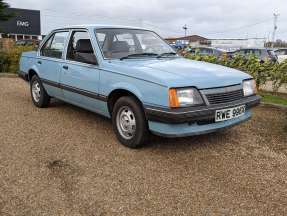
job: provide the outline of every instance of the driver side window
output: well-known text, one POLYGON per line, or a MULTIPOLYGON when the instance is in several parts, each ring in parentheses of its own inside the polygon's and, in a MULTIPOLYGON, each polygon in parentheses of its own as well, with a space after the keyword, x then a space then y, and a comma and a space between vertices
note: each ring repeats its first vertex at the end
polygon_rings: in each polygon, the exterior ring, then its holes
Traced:
POLYGON ((88 32, 84 31, 74 31, 71 36, 68 47, 67 52, 67 60, 69 60, 84 63, 96 65, 97 61, 88 32))

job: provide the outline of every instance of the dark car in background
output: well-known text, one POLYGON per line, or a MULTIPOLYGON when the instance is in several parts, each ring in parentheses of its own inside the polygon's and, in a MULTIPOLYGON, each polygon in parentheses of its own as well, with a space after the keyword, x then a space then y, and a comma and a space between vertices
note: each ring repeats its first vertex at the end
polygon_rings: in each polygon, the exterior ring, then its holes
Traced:
POLYGON ((243 48, 245 49, 240 49, 232 53, 232 57, 233 56, 237 54, 241 55, 247 58, 251 55, 255 55, 259 60, 262 64, 263 63, 267 60, 276 63, 278 61, 277 57, 274 51, 270 49, 262 48, 243 48))
POLYGON ((38 46, 40 42, 39 40, 25 39, 21 40, 19 40, 15 42, 15 45, 20 46, 38 46))
POLYGON ((224 54, 225 53, 227 53, 223 50, 211 47, 193 47, 195 48, 191 48, 187 49, 188 52, 192 54, 196 54, 206 56, 216 56, 218 57, 224 54))

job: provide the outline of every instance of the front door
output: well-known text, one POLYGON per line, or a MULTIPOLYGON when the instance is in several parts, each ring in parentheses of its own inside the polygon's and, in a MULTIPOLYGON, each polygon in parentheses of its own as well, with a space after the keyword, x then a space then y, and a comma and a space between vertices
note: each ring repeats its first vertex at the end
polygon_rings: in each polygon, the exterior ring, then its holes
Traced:
POLYGON ((60 81, 63 90, 64 98, 67 101, 74 104, 96 112, 102 113, 103 109, 104 101, 102 97, 98 94, 99 90, 100 70, 98 69, 98 65, 97 61, 91 42, 89 34, 86 30, 74 30, 71 34, 67 49, 66 62, 62 65, 60 81))

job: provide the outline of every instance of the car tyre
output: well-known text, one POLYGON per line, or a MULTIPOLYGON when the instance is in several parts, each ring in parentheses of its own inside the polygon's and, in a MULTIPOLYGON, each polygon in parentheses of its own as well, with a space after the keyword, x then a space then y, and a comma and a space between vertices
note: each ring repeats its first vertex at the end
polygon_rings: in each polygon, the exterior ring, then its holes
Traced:
POLYGON ((34 75, 31 80, 30 83, 30 89, 31 97, 33 102, 36 107, 43 108, 48 106, 50 102, 50 96, 49 96, 44 88, 42 83, 40 79, 37 75, 34 75))
POLYGON ((135 97, 129 96, 125 96, 118 99, 115 104, 113 108, 112 117, 113 128, 118 139, 122 144, 130 148, 137 148, 142 146, 145 142, 148 136, 148 126, 144 111, 141 105, 135 97))

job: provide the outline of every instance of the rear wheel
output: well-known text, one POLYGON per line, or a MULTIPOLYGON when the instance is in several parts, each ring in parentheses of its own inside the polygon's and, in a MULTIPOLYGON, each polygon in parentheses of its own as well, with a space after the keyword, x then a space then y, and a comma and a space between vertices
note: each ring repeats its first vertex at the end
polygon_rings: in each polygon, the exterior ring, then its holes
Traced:
POLYGON ((142 146, 146 140, 148 135, 148 128, 147 123, 144 112, 142 108, 140 103, 133 97, 129 96, 124 96, 117 100, 114 106, 112 115, 113 127, 119 141, 124 145, 131 148, 136 148, 142 146))
POLYGON ((31 80, 30 83, 30 89, 32 100, 35 106, 39 107, 40 108, 46 107, 48 106, 50 101, 50 97, 46 92, 43 86, 41 81, 37 75, 34 75, 31 80))

